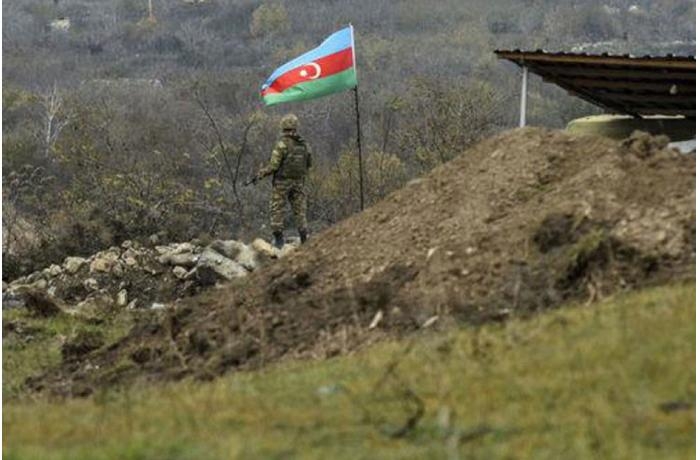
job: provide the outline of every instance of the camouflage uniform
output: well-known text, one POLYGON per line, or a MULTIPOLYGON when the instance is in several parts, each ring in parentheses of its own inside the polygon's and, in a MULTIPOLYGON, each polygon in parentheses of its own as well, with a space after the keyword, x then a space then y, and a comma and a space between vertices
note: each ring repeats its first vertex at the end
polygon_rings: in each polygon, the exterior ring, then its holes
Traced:
POLYGON ((276 144, 268 164, 258 172, 258 179, 273 174, 272 191, 270 202, 270 210, 271 228, 274 234, 281 234, 284 228, 285 209, 286 201, 290 202, 294 216, 296 226, 304 240, 309 231, 306 217, 307 201, 304 185, 305 178, 311 165, 311 156, 308 146, 302 137, 298 135, 295 129, 284 129, 281 137, 276 144))
POLYGON ((297 229, 301 231, 307 231, 308 226, 306 217, 307 199, 304 190, 304 180, 292 179, 284 179, 274 181, 270 202, 270 210, 271 228, 273 232, 280 232, 284 230, 285 206, 287 199, 291 205, 297 229))

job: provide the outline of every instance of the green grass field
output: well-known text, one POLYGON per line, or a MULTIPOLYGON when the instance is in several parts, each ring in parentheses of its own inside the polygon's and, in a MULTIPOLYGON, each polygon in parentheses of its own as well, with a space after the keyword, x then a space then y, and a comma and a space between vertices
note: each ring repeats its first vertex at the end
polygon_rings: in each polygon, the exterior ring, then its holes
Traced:
POLYGON ((376 345, 353 355, 322 362, 287 362, 261 371, 231 375, 210 383, 182 382, 165 386, 99 392, 89 399, 54 402, 19 393, 12 367, 6 365, 33 356, 28 350, 4 349, 3 361, 5 393, 3 425, 4 459, 198 459, 255 458, 374 459, 379 458, 570 459, 599 458, 622 459, 695 458, 695 284, 685 284, 620 295, 595 305, 568 307, 524 320, 417 336, 413 339, 376 345))

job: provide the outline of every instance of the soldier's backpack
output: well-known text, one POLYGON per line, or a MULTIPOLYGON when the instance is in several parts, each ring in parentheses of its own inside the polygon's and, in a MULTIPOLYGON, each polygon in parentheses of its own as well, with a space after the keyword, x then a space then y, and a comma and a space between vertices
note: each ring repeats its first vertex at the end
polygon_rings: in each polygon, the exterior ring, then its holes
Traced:
POLYGON ((282 140, 287 147, 286 153, 279 168, 274 177, 281 179, 301 179, 305 177, 311 164, 310 152, 306 145, 305 141, 299 136, 291 135, 286 135, 282 140))

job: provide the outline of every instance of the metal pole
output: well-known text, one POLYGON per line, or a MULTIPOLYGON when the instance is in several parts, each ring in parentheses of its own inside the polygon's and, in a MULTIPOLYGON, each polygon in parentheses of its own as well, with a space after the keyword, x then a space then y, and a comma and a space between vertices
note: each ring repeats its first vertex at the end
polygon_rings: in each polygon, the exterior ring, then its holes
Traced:
POLYGON ((528 79, 528 67, 523 65, 521 95, 520 114, 520 118, 519 127, 523 127, 526 126, 527 99, 528 79))
POLYGON ((360 201, 360 210, 364 210, 364 191, 363 170, 362 157, 361 134, 361 130, 360 115, 359 104, 358 89, 356 85, 354 89, 355 100, 357 131, 358 160, 359 170, 360 201))

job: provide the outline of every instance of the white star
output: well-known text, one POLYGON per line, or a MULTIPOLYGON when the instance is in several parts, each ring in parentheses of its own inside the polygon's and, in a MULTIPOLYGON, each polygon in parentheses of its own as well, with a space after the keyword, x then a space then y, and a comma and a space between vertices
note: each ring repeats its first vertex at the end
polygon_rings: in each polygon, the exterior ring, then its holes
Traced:
POLYGON ((302 77, 306 77, 308 74, 307 70, 306 69, 302 69, 300 72, 300 74, 302 77))

